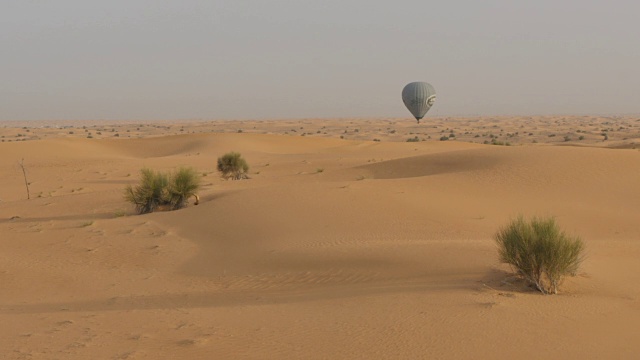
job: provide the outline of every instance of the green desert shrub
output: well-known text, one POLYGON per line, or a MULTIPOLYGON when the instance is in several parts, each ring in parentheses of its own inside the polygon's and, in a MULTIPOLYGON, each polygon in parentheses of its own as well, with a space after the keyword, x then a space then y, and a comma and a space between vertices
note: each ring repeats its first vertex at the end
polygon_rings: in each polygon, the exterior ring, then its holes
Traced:
POLYGON ((196 193, 200 186, 200 177, 194 169, 183 167, 170 174, 158 172, 145 168, 141 170, 141 176, 139 184, 134 187, 130 185, 125 188, 125 199, 129 202, 135 205, 136 211, 140 214, 150 213, 156 210, 161 206, 167 206, 172 210, 180 209, 187 205, 188 198, 192 196, 196 198, 195 204, 198 204, 199 199, 196 193))
POLYGON ((509 264, 517 274, 535 286, 543 294, 557 293, 559 286, 566 275, 575 276, 584 257, 584 243, 579 237, 568 235, 560 229, 554 218, 534 218, 529 221, 520 216, 498 231, 495 236, 501 262, 509 264))
POLYGON ((166 204, 166 195, 169 182, 167 175, 147 168, 141 169, 141 178, 139 184, 134 187, 130 185, 125 189, 125 199, 135 205, 136 210, 139 214, 143 214, 153 212, 161 205, 166 204))
POLYGON ((247 178, 247 174, 249 167, 245 159, 241 155, 240 153, 234 152, 230 152, 218 158, 217 163, 217 170, 221 172, 223 177, 229 179, 238 180, 247 178))
POLYGON ((173 173, 170 178, 167 191, 169 205, 170 205, 172 209, 179 209, 186 206, 190 197, 196 197, 196 206, 199 200, 197 194, 196 194, 200 187, 200 176, 193 168, 183 167, 173 173))

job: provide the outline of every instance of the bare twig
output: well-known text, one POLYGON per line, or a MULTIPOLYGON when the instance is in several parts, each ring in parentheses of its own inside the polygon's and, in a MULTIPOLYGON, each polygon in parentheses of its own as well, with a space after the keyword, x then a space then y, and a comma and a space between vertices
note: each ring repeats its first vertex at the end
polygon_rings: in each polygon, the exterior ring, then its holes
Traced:
POLYGON ((27 192, 27 199, 30 199, 29 183, 27 179, 26 172, 24 164, 24 159, 21 159, 20 163, 19 161, 19 166, 21 167, 23 174, 26 188, 27 192))

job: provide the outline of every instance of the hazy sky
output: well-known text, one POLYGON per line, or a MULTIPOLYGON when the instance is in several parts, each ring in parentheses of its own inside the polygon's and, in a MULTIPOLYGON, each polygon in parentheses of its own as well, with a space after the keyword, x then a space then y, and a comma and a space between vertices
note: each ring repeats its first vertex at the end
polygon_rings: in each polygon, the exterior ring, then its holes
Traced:
POLYGON ((405 83, 425 80, 434 86, 439 97, 427 116, 454 115, 555 114, 640 114, 640 1, 634 0, 458 0, 431 1, 311 0, 173 0, 0 0, 0 120, 57 119, 233 119, 325 117, 410 117, 399 96, 405 83))

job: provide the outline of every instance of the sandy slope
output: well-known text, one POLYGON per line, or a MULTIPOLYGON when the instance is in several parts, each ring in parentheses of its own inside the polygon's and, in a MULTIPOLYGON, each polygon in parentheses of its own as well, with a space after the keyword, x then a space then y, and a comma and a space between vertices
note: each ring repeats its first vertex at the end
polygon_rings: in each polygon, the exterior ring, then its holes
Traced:
MULTIPOLYGON (((124 139, 82 139, 62 136, 38 141, 0 143, 0 284, 0 354, 7 359, 304 358, 308 359, 401 358, 634 358, 640 351, 640 261, 640 150, 553 146, 492 146, 460 142, 386 142, 246 133, 208 133, 124 139), (498 264, 492 237, 497 228, 516 215, 554 215, 566 229, 582 236, 588 245, 588 257, 578 277, 568 279, 560 296, 545 296, 531 291, 509 275, 508 268, 498 264), (204 173, 201 205, 176 211, 137 216, 121 197, 123 187, 136 181, 141 166, 168 170, 187 164, 204 173), (240 151, 252 165, 250 181, 222 181, 215 171, 215 158, 230 150, 240 151), (23 157, 27 166, 32 198, 27 201, 23 179, 17 163, 23 157)), ((380 125, 375 123, 360 127, 360 133, 371 133, 380 125)))

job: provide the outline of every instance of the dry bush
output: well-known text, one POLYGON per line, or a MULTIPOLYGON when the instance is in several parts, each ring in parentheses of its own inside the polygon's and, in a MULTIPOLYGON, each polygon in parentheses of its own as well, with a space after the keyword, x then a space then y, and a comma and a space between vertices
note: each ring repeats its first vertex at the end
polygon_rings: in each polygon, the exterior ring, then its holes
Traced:
POLYGON ((575 276, 584 257, 584 244, 578 236, 570 236, 560 229, 554 218, 541 219, 535 217, 528 222, 521 216, 498 231, 494 237, 498 246, 500 260, 512 266, 515 272, 531 283, 543 294, 557 293, 563 278, 568 275, 575 276))
POLYGON ((188 203, 188 198, 192 197, 196 197, 196 206, 198 203, 198 198, 196 194, 200 187, 200 175, 192 168, 182 167, 171 175, 168 189, 168 202, 173 210, 185 207, 188 203))
POLYGON ((140 183, 135 187, 129 185, 125 190, 125 199, 135 205, 136 211, 140 214, 150 213, 156 210, 161 205, 166 204, 166 191, 169 182, 167 175, 152 170, 147 168, 141 169, 141 176, 140 183))
POLYGON ((249 167, 245 159, 243 159, 240 153, 234 152, 230 152, 218 158, 217 163, 217 170, 221 172, 223 178, 235 180, 245 179, 248 178, 247 174, 249 167))
POLYGON ((198 199, 196 192, 200 187, 200 177, 194 169, 190 168, 181 168, 171 174, 167 174, 155 171, 146 168, 141 170, 141 178, 139 184, 134 187, 130 185, 125 189, 125 199, 136 206, 136 211, 140 214, 150 213, 156 210, 161 206, 168 206, 173 210, 182 208, 186 206, 189 197, 196 197, 196 206, 198 199))

